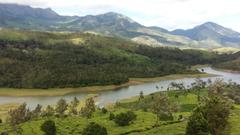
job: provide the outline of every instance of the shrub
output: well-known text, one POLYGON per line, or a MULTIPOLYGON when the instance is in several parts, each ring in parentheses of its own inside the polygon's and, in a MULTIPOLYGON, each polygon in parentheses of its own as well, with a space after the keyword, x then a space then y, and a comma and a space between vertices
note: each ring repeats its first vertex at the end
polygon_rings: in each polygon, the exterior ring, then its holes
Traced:
POLYGON ((125 126, 129 125, 132 121, 136 119, 136 114, 132 113, 134 112, 129 111, 125 113, 121 113, 115 116, 114 120, 116 124, 118 124, 120 126, 125 126))
POLYGON ((109 120, 114 120, 115 116, 113 113, 110 113, 109 116, 109 120))
POLYGON ((107 135, 107 131, 106 128, 100 125, 93 122, 91 122, 83 131, 82 135, 107 135))
POLYGON ((56 129, 55 122, 51 120, 49 120, 45 121, 41 126, 41 130, 46 134, 44 135, 56 135, 56 129))
POLYGON ((8 135, 8 133, 6 132, 2 132, 0 135, 8 135))
POLYGON ((1 118, 0 120, 0 124, 3 122, 1 118))
POLYGON ((103 111, 101 112, 105 114, 109 111, 105 108, 100 109, 103 111))

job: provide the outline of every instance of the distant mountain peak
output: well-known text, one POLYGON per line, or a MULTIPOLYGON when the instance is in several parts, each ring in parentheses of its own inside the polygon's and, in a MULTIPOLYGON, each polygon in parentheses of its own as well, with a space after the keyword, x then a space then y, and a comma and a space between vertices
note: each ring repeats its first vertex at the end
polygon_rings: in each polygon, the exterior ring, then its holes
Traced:
POLYGON ((50 8, 44 8, 46 9, 40 8, 34 8, 30 6, 26 5, 17 4, 11 3, 0 3, 0 13, 4 15, 5 17, 20 18, 30 17, 35 18, 55 19, 59 17, 59 15, 54 11, 50 8))
POLYGON ((127 16, 124 15, 116 12, 108 12, 103 14, 102 15, 102 16, 107 17, 111 17, 116 19, 117 20, 125 20, 129 22, 130 23, 138 23, 136 22, 127 16))

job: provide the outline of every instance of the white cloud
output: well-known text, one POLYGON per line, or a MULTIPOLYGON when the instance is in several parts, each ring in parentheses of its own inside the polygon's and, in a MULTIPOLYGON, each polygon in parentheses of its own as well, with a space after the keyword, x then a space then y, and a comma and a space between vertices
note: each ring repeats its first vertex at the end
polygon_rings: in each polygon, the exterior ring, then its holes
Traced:
POLYGON ((31 5, 35 7, 50 7, 52 8, 61 14, 73 15, 77 15, 98 14, 108 12, 110 11, 119 12, 133 18, 137 21, 146 25, 155 25, 163 27, 168 29, 185 28, 189 28, 207 21, 213 21, 236 30, 240 31, 240 7, 239 9, 240 1, 238 0, 146 0, 83 0, 26 0, 0 0, 0 2, 4 2, 17 3, 22 4, 31 5), (227 18, 232 21, 225 20, 227 18))

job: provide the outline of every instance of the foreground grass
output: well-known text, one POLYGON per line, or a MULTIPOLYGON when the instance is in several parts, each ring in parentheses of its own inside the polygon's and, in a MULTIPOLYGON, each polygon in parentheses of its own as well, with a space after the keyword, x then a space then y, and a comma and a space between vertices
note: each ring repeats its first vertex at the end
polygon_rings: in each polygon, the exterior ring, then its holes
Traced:
POLYGON ((212 76, 214 75, 206 74, 177 74, 173 75, 170 75, 161 77, 149 78, 130 78, 129 82, 124 84, 118 85, 114 85, 98 86, 94 86, 75 88, 61 88, 41 89, 24 89, 4 88, 0 88, 0 96, 11 96, 15 97, 34 96, 59 96, 68 94, 73 93, 87 93, 103 91, 115 90, 116 89, 129 86, 132 85, 137 85, 149 82, 154 82, 164 80, 174 80, 184 78, 206 77, 212 76))
MULTIPOLYGON (((138 97, 134 97, 130 99, 123 100, 115 107, 111 106, 108 108, 109 112, 104 115, 99 109, 90 120, 79 116, 69 116, 65 118, 59 118, 53 117, 36 119, 29 122, 24 123, 18 126, 22 129, 24 135, 33 135, 31 134, 39 135, 43 135, 43 133, 40 129, 41 124, 47 119, 51 119, 56 122, 58 135, 80 135, 85 127, 91 122, 95 122, 107 128, 108 134, 111 135, 119 135, 123 134, 138 135, 154 135, 158 134, 169 135, 184 135, 187 122, 188 118, 191 114, 191 111, 196 107, 198 102, 197 100, 197 96, 192 92, 187 95, 182 95, 177 98, 176 99, 175 94, 180 94, 176 91, 172 91, 168 93, 170 102, 176 102, 180 103, 180 110, 174 114, 174 122, 165 121, 161 121, 159 127, 153 127, 156 121, 156 116, 152 113, 147 111, 147 112, 139 110, 135 110, 134 106, 138 101, 138 97), (128 111, 129 110, 133 110, 137 115, 137 120, 133 123, 128 126, 123 127, 117 126, 114 122, 109 120, 109 113, 112 112, 115 114, 128 111), (178 115, 183 115, 185 119, 184 121, 177 121, 178 115)), ((238 135, 240 131, 240 105, 235 105, 235 106, 231 113, 229 121, 231 128, 231 135, 238 135)), ((3 131, 10 131, 10 135, 14 135, 11 129, 8 125, 2 125, 0 128, 0 133, 3 131)), ((203 95, 207 94, 206 90, 201 92, 202 96, 203 95)), ((149 98, 150 96, 145 96, 145 98, 149 98)))

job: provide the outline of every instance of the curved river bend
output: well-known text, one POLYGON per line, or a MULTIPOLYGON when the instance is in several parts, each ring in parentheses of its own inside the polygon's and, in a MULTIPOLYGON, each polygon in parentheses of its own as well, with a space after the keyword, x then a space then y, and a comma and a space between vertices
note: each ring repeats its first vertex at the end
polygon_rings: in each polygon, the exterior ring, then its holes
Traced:
MULTIPOLYGON (((195 80, 195 78, 182 78, 184 79, 172 80, 167 80, 136 85, 131 86, 111 91, 108 91, 98 92, 97 101, 98 105, 102 105, 119 101, 119 100, 128 98, 139 95, 140 91, 143 91, 144 94, 148 94, 153 93, 159 91, 165 91, 171 82, 184 83, 185 86, 191 85, 195 80), (157 89, 156 86, 160 86, 157 89)), ((73 97, 78 97, 76 98, 82 99, 89 95, 88 93, 72 93, 74 94, 63 95, 65 96, 44 97, 41 96, 37 97, 10 97, 0 96, 0 104, 13 103, 21 103, 26 102, 30 108, 32 108, 39 104, 43 105, 43 106, 55 104, 61 98, 63 98, 69 101, 73 99, 73 97)), ((203 68, 206 73, 218 75, 217 77, 212 77, 200 78, 206 82, 209 78, 213 81, 218 78, 221 78, 225 80, 223 81, 227 81, 231 80, 236 83, 240 84, 240 74, 238 73, 232 73, 220 71, 215 70, 209 67, 205 68, 203 68)))

